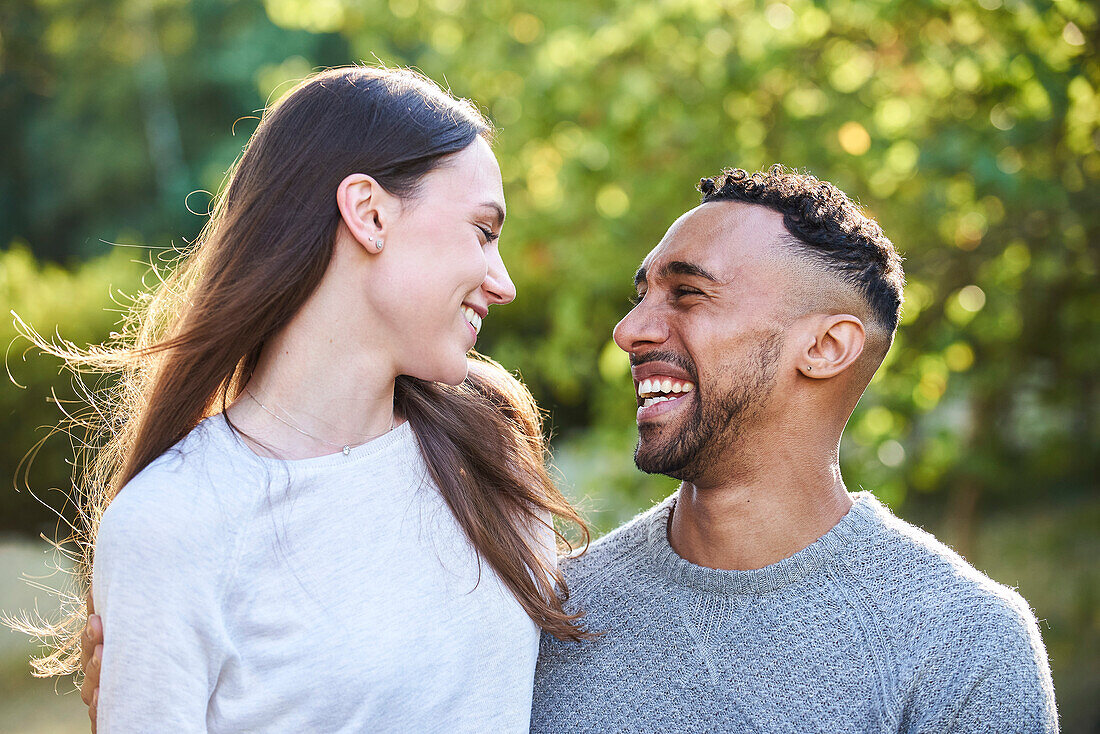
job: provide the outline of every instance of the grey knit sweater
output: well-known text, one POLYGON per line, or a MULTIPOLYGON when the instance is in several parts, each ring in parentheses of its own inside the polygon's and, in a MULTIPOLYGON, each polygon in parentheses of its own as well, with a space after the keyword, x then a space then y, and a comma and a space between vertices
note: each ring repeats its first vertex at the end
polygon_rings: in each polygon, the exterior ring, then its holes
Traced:
POLYGON ((755 571, 723 571, 696 566, 679 557, 669 545, 666 531, 676 495, 596 543, 582 556, 564 564, 572 595, 566 608, 585 608, 588 628, 606 633, 593 642, 562 643, 544 634, 535 682, 532 732, 1029 732, 1059 731, 1049 664, 1035 619, 1023 597, 986 577, 929 534, 897 518, 869 493, 858 493, 851 511, 826 535, 788 559, 755 571))

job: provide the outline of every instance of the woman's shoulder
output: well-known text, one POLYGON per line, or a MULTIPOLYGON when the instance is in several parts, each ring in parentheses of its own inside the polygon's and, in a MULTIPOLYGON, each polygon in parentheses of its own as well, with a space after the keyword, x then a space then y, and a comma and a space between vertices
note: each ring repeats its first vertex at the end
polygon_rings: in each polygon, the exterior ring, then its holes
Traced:
POLYGON ((237 489, 232 476, 218 476, 218 466, 226 463, 227 455, 217 444, 218 437, 206 435, 205 422, 142 470, 120 490, 104 511, 96 531, 92 584, 96 608, 109 620, 156 619, 170 610, 189 609, 185 614, 214 617, 226 586, 235 572, 240 523, 240 509, 234 507, 232 493, 237 489))
POLYGON ((157 538, 164 543, 179 535, 186 535, 189 540, 214 541, 235 525, 235 519, 250 502, 240 494, 246 493, 249 483, 244 476, 249 469, 246 463, 233 456, 222 433, 228 428, 218 425, 217 416, 202 422, 180 441, 144 468, 121 488, 104 512, 97 535, 97 545, 110 535, 121 535, 131 542, 137 536, 157 538))

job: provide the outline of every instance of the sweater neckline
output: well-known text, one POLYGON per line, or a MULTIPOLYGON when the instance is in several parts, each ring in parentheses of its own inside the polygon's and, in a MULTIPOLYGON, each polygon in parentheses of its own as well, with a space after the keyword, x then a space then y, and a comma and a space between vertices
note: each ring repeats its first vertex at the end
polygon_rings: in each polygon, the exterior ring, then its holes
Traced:
POLYGON ((647 552, 661 575, 671 582, 701 591, 725 595, 761 595, 800 581, 817 571, 828 561, 841 553, 854 542, 867 534, 877 526, 881 505, 870 492, 852 493, 853 505, 845 516, 824 535, 805 548, 782 560, 759 569, 747 570, 726 570, 704 567, 685 560, 671 546, 668 539, 669 521, 679 495, 676 491, 649 514, 647 533, 647 552))

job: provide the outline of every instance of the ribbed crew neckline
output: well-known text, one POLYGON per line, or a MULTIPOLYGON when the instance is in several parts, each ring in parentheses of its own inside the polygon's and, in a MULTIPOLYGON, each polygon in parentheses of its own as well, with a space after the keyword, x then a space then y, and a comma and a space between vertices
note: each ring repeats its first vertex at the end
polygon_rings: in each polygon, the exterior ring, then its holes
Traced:
POLYGON ((696 565, 680 557, 669 543, 667 531, 670 517, 678 498, 677 491, 649 513, 646 544, 649 557, 660 574, 671 582, 701 591, 725 595, 764 594, 797 582, 812 574, 858 539, 868 534, 882 524, 878 517, 881 506, 877 499, 869 492, 852 493, 853 504, 848 513, 827 533, 802 550, 776 563, 755 570, 722 570, 696 565))
POLYGON ((202 425, 209 426, 226 441, 230 450, 243 453, 249 458, 269 468, 279 468, 296 473, 351 465, 373 457, 378 456, 394 447, 398 447, 410 442, 415 450, 415 435, 412 430, 410 422, 406 421, 385 434, 360 445, 351 448, 346 455, 342 452, 301 459, 281 459, 259 455, 246 445, 242 437, 231 428, 224 413, 219 413, 203 421, 202 425))

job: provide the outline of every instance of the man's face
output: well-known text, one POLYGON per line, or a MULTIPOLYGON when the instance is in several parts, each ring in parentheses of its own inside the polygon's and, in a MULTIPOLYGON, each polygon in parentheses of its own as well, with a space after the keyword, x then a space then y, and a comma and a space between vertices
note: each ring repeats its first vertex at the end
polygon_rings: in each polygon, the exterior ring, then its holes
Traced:
POLYGON ((639 442, 634 457, 641 471, 663 474, 693 482, 723 457, 739 450, 747 429, 765 415, 776 380, 789 310, 786 290, 792 283, 783 264, 789 262, 789 251, 777 241, 786 234, 781 215, 764 207, 732 202, 711 202, 688 212, 673 224, 657 247, 645 258, 635 280, 640 301, 614 329, 616 344, 630 355, 638 405, 639 442))

